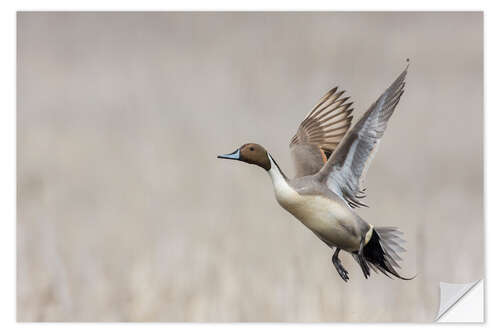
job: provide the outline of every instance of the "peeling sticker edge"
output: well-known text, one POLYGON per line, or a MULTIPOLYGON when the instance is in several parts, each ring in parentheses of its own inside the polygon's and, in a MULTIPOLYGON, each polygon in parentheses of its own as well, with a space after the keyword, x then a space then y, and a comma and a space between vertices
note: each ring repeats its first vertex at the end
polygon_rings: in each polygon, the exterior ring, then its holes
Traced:
MULTIPOLYGON (((476 281, 468 283, 460 284, 452 283, 440 282, 440 303, 438 313, 435 319, 436 322, 448 322, 448 321, 441 321, 445 315, 449 313, 463 298, 469 294, 471 290, 475 288, 484 279, 481 279, 476 281), (448 299, 443 299, 447 287, 449 293, 451 288, 455 289, 454 291, 452 290, 453 295, 448 295, 448 299)), ((481 295, 481 298, 484 304, 484 288, 481 295)), ((484 312, 481 318, 484 323, 484 312)), ((456 321, 449 321, 452 322, 456 321)))

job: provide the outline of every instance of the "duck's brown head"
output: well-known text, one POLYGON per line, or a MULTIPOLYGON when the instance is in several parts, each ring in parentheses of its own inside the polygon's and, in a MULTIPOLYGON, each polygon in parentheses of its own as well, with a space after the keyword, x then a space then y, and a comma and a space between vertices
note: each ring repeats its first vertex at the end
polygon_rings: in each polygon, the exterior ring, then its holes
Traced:
POLYGON ((267 171, 271 168, 271 163, 266 149, 258 144, 252 143, 248 143, 243 145, 232 153, 228 154, 219 155, 218 158, 229 159, 242 161, 250 164, 254 164, 259 166, 263 168, 267 171))

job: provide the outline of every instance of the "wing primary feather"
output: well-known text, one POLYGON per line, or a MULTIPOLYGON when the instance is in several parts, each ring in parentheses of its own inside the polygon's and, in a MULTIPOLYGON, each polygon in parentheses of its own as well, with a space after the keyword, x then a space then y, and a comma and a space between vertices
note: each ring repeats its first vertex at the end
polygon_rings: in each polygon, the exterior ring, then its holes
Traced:
POLYGON ((331 127, 317 129, 309 133, 309 137, 312 137, 318 134, 324 135, 327 134, 335 132, 341 130, 347 129, 350 125, 351 124, 347 122, 344 124, 338 124, 341 125, 336 127, 330 128, 331 127))
MULTIPOLYGON (((325 182, 330 189, 343 197, 351 207, 367 206, 358 200, 366 197, 366 188, 362 188, 367 171, 380 143, 382 137, 387 127, 388 122, 400 100, 405 88, 405 81, 408 65, 396 79, 370 107, 360 119, 341 141, 327 162, 316 176, 319 181, 325 182)), ((311 137, 316 140, 318 136, 323 140, 333 139, 336 128, 330 128, 324 121, 328 119, 323 119, 322 132, 311 137)))
MULTIPOLYGON (((341 95, 345 93, 345 91, 340 91, 333 95, 332 100, 324 106, 319 109, 318 109, 312 113, 306 118, 314 118, 320 113, 330 106, 336 103, 338 103, 338 100, 337 100, 341 95)), ((326 101, 325 102, 326 104, 326 101)))
MULTIPOLYGON (((352 113, 353 109, 348 109, 350 110, 343 111, 343 112, 339 114, 335 114, 331 116, 326 119, 322 120, 323 122, 327 122, 341 115, 345 115, 349 116, 352 113)), ((338 121, 345 119, 343 118, 338 121)))
POLYGON ((332 95, 337 91, 338 87, 333 87, 335 88, 330 89, 320 100, 315 106, 307 115, 305 118, 305 119, 307 118, 314 112, 332 95))

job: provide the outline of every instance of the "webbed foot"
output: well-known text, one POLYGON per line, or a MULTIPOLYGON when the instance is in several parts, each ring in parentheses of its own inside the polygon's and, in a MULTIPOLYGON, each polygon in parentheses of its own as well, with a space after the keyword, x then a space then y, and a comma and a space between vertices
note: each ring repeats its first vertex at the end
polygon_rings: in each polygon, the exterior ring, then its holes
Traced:
POLYGON ((337 248, 333 256, 332 257, 332 262, 341 278, 346 282, 348 282, 349 279, 347 270, 345 269, 341 263, 341 261, 338 256, 341 249, 337 248))

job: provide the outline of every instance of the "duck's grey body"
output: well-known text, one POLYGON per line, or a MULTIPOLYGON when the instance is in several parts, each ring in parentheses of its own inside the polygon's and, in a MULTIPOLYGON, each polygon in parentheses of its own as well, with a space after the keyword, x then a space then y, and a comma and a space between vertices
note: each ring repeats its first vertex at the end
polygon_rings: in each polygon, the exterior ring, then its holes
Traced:
POLYGON ((346 103, 348 98, 340 98, 345 91, 330 90, 306 117, 289 144, 296 169, 296 177, 292 179, 286 177, 270 154, 262 146, 255 144, 245 144, 231 154, 218 156, 222 158, 238 160, 257 165, 263 168, 270 174, 276 198, 280 205, 294 216, 330 247, 336 250, 331 260, 344 281, 348 281, 348 273, 343 267, 338 256, 341 249, 350 252, 361 267, 365 277, 370 276, 370 269, 405 279, 398 274, 394 267, 400 267, 397 262, 402 258, 397 254, 403 251, 401 233, 394 227, 374 227, 365 221, 353 209, 365 205, 359 200, 365 196, 363 184, 365 175, 389 120, 403 92, 407 67, 349 131, 352 119, 351 103, 346 103))
POLYGON ((271 157, 272 165, 269 171, 273 184, 275 195, 278 202, 282 207, 293 215, 330 247, 337 247, 350 252, 358 251, 362 237, 368 233, 371 228, 371 226, 360 218, 343 199, 330 190, 327 186, 316 180, 314 176, 308 176, 287 180, 271 157))

